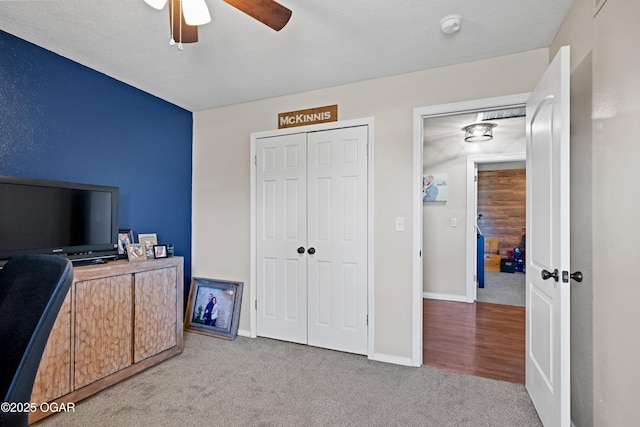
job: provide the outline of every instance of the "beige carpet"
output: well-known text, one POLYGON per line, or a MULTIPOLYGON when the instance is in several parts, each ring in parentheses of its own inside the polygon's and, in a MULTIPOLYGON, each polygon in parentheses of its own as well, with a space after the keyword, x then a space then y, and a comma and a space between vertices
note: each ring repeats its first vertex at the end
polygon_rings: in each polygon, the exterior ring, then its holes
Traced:
POLYGON ((371 361, 365 357, 261 338, 253 339, 240 337, 233 342, 186 332, 184 353, 77 404, 75 413, 62 413, 41 421, 38 426, 154 426, 392 426, 520 426, 541 426, 524 386, 505 382, 455 374, 428 367, 415 368, 371 361))
POLYGON ((525 273, 485 272, 485 284, 484 288, 478 288, 476 301, 517 306, 525 307, 525 273))

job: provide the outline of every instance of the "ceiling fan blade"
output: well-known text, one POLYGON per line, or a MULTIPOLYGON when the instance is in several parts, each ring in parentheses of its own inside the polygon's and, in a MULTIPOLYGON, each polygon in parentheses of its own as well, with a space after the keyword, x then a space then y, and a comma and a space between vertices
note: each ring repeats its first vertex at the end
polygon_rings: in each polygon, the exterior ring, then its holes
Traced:
POLYGON ((174 40, 178 43, 194 43, 198 41, 198 27, 189 25, 185 21, 184 16, 181 12, 179 0, 168 0, 171 31, 174 40))
POLYGON ((227 3, 273 29, 277 31, 281 30, 288 22, 292 14, 291 10, 272 0, 223 0, 227 3))
POLYGON ((207 6, 204 0, 182 0, 183 12, 185 18, 185 22, 192 26, 203 25, 211 22, 211 17, 207 6))
POLYGON ((144 0, 148 5, 154 8, 159 10, 163 8, 167 2, 167 0, 144 0))

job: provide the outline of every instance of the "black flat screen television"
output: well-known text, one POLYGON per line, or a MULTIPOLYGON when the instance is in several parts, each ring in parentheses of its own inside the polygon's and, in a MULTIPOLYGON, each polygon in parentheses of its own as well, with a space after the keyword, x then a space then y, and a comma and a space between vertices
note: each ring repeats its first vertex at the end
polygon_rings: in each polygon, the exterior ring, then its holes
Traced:
POLYGON ((63 255, 75 262, 116 258, 119 221, 119 188, 117 187, 4 176, 0 176, 0 266, 12 257, 21 254, 41 253, 63 255))

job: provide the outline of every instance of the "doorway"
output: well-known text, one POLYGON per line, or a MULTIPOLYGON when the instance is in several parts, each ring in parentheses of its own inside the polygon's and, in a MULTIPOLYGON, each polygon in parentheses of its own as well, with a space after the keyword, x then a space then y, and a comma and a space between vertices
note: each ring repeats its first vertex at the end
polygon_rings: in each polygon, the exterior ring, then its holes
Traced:
POLYGON ((526 161, 517 162, 477 163, 477 172, 476 213, 478 232, 478 242, 484 244, 481 249, 478 244, 477 250, 484 256, 475 258, 483 264, 479 268, 484 268, 483 277, 478 279, 476 301, 497 304, 525 307, 525 272, 526 192, 526 161))
MULTIPOLYGON (((503 144, 492 152, 486 152, 482 143, 465 143, 462 127, 477 119, 479 113, 521 107, 527 102, 528 94, 517 95, 414 109, 414 243, 417 249, 414 259, 413 289, 414 293, 414 343, 422 344, 423 332, 422 304, 424 296, 458 302, 474 303, 476 296, 476 229, 474 168, 481 162, 521 161, 525 159, 525 139, 515 145, 503 144), (446 123, 458 120, 448 133, 456 129, 458 133, 457 140, 451 144, 439 139, 435 145, 436 157, 428 161, 424 146, 425 134, 429 126, 429 121, 446 123), (448 200, 431 203, 423 203, 423 176, 428 175, 446 175, 448 200), (427 232, 423 224, 433 225, 436 230, 427 232), (462 125, 459 116, 466 116, 465 121, 462 125), (433 247, 440 249, 446 250, 433 251, 433 247), (469 208, 474 214, 468 214, 469 208)), ((412 357, 416 366, 422 364, 422 345, 414 345, 412 357)), ((434 126, 437 134, 440 130, 438 126, 434 126)), ((524 125, 520 131, 524 135, 524 125)))
POLYGON ((505 278, 513 279, 517 274, 501 273, 502 258, 506 258, 509 247, 519 247, 524 233, 526 214, 525 203, 526 179, 524 171, 526 157, 525 112, 524 105, 423 117, 423 181, 437 186, 435 202, 428 202, 428 188, 423 199, 423 262, 424 306, 423 363, 434 367, 496 379, 524 383, 525 318, 524 313, 524 278, 520 286, 504 287, 502 294, 493 295, 505 278), (467 142, 463 128, 470 124, 488 122, 494 125, 492 138, 482 142, 467 142), (514 307, 498 306, 508 294, 512 290, 522 301, 514 307), (474 220, 473 226, 466 229, 458 224, 460 216, 474 220), (495 246, 485 252, 485 247, 478 248, 477 242, 483 242, 495 242, 495 246), (473 271, 472 286, 467 286, 465 272, 473 271), (496 301, 474 302, 487 295, 496 301), (470 252, 474 254, 469 266, 465 255, 470 252), (519 196, 519 203, 511 203, 515 193, 519 196), (477 240, 477 233, 483 229, 485 235, 477 240), (520 219, 517 228, 508 223, 520 219), (472 359, 456 356, 462 354, 473 355, 472 359), (443 323, 440 316, 451 320, 443 323), (445 340, 441 339, 442 334, 449 337, 445 340))
MULTIPOLYGON (((483 169, 491 169, 520 167, 526 161, 526 152, 507 154, 487 154, 467 156, 467 217, 475 221, 473 228, 468 230, 467 241, 467 281, 467 289, 466 302, 478 301, 478 293, 484 281, 485 286, 488 279, 501 279, 500 275, 494 271, 501 271, 502 258, 519 258, 518 255, 509 254, 509 250, 515 251, 516 244, 523 245, 523 237, 526 226, 526 212, 521 211, 526 208, 526 201, 521 198, 526 196, 526 175, 523 182, 510 183, 497 190, 497 194, 484 196, 500 200, 491 200, 487 202, 480 202, 482 210, 478 208, 479 199, 478 188, 482 189, 480 181, 483 174, 483 169), (506 205, 504 198, 518 197, 520 201, 516 208, 517 212, 511 212, 506 215, 503 209, 506 205), (516 216, 521 216, 524 224, 520 223, 515 230, 503 231, 504 222, 510 223, 511 219, 516 216), (485 244, 483 248, 478 248, 479 234, 483 236, 485 243, 493 238, 493 245, 485 244), (490 211, 486 204, 497 204, 490 211), (503 223, 502 227, 498 226, 499 221, 503 223), (505 196, 505 192, 510 193, 505 196)), ((524 134, 524 122, 515 125, 521 128, 524 134)), ((523 271, 525 267, 519 266, 523 271)))

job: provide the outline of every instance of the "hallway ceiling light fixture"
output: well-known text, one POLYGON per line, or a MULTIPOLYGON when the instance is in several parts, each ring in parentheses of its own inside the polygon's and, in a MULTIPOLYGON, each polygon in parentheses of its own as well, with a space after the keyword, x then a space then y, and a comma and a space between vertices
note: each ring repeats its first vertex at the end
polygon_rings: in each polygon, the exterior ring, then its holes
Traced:
POLYGON ((492 129, 498 125, 488 122, 482 122, 480 123, 476 123, 465 126, 461 130, 465 131, 465 142, 479 142, 491 140, 493 137, 492 133, 492 129))

